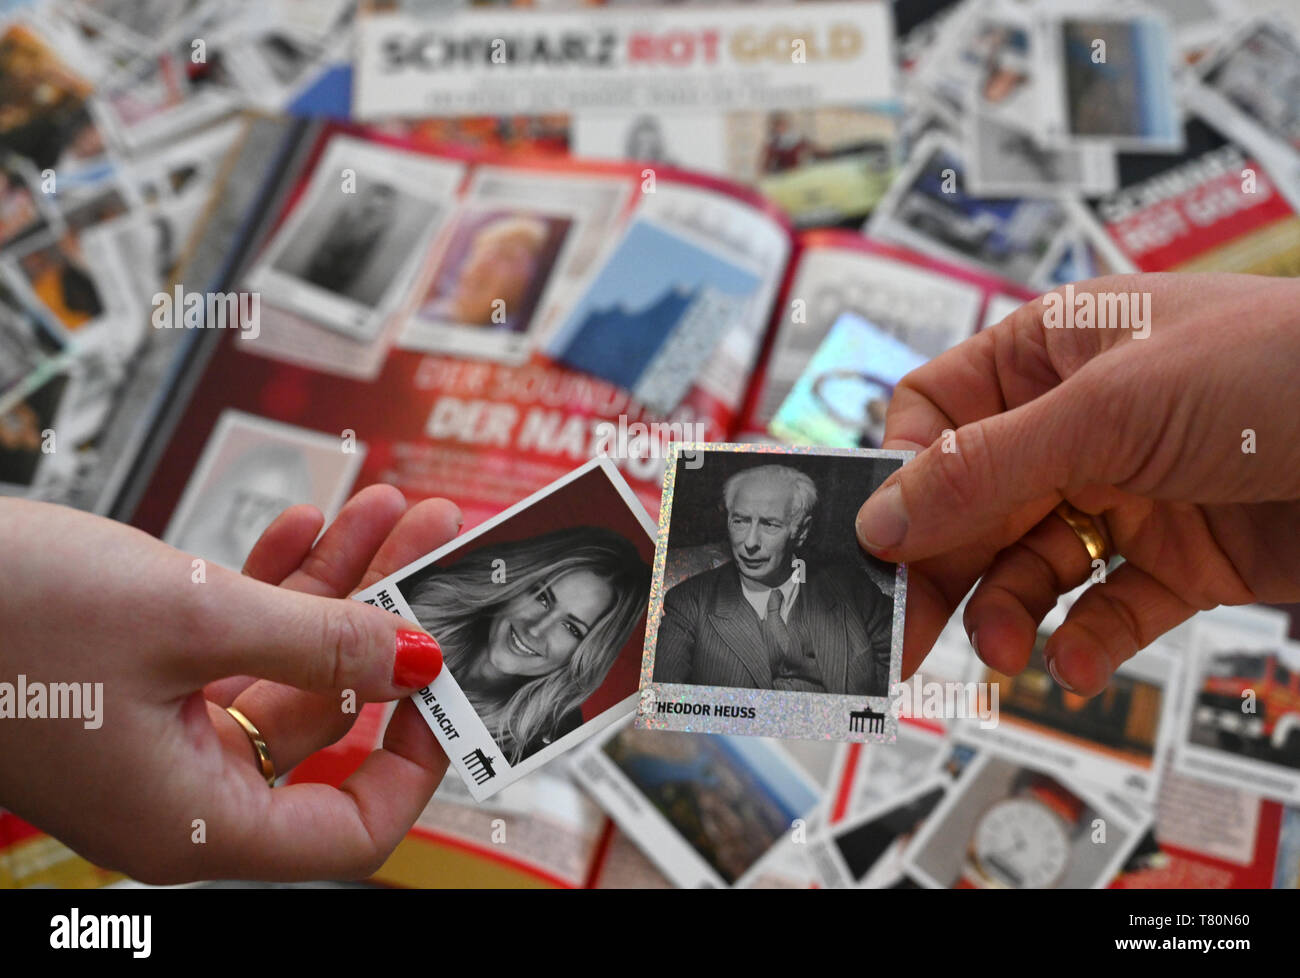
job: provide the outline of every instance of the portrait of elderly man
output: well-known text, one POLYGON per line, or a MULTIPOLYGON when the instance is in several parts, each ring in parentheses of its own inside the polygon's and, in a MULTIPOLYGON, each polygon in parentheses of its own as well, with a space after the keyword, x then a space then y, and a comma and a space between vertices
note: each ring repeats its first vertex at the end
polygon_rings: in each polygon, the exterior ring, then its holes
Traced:
POLYGON ((818 502, 818 487, 808 475, 792 467, 772 464, 743 469, 725 481, 723 493, 731 561, 688 578, 665 593, 655 653, 654 678, 656 682, 841 694, 881 696, 888 694, 893 602, 870 580, 863 568, 847 562, 823 563, 803 554, 818 502))
POLYGON ((377 251, 382 238, 389 230, 398 201, 395 189, 387 183, 374 182, 361 185, 355 197, 347 201, 334 218, 304 272, 303 277, 317 287, 349 296, 377 251))

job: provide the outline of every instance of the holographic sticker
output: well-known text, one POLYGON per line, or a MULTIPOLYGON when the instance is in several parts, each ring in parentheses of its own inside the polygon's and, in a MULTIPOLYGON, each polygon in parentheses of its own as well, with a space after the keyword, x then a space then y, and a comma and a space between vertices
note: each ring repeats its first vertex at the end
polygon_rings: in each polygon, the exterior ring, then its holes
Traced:
POLYGON ((906 595, 906 566, 881 561, 858 547, 853 523, 862 502, 914 452, 775 445, 678 443, 671 446, 665 474, 635 725, 639 728, 849 742, 895 742, 897 723, 891 694, 900 681, 906 595))

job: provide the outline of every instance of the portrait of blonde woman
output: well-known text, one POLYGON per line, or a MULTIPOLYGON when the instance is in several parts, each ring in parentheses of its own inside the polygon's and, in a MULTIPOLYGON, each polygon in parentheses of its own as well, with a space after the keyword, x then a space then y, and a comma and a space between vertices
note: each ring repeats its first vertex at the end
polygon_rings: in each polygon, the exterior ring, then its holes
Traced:
POLYGON ((402 583, 401 590, 417 620, 441 643, 445 664, 511 764, 515 764, 578 727, 583 721, 582 704, 598 689, 646 612, 651 570, 634 544, 613 530, 582 525, 506 543, 487 544, 447 567, 432 566, 402 583))

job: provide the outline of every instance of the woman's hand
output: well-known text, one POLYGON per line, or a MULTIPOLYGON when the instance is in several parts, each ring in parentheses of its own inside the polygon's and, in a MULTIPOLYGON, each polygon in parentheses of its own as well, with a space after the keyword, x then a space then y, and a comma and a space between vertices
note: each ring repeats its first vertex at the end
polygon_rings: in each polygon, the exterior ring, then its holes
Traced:
POLYGON ((420 813, 445 772, 447 760, 411 702, 399 704, 383 743, 339 789, 313 783, 269 789, 257 765, 249 737, 223 707, 232 704, 260 729, 279 773, 341 737, 355 720, 343 691, 352 690, 357 704, 402 698, 431 681, 442 663, 435 646, 408 621, 345 597, 455 537, 462 517, 446 500, 425 501, 406 511, 404 497, 394 488, 375 485, 354 496, 313 547, 324 520, 312 506, 291 507, 265 531, 240 575, 210 564, 197 583, 191 557, 124 525, 61 507, 13 500, 0 502, 0 681, 102 683, 101 725, 92 730, 76 719, 0 719, 0 803, 65 842, 92 861, 153 883, 227 877, 292 880, 368 876, 381 864, 420 813))
POLYGON ((1082 542, 1052 510, 1063 498, 1096 519, 1124 564, 1084 592, 1045 646, 1047 666, 1062 685, 1089 696, 1102 690, 1119 664, 1197 611, 1220 604, 1300 601, 1300 423, 1296 370, 1300 364, 1300 282, 1243 275, 1175 275, 1114 276, 1074 285, 1074 293, 1151 293, 1150 334, 1143 340, 1124 329, 1045 328, 1041 298, 903 378, 889 409, 885 448, 914 449, 920 453, 877 490, 859 512, 857 531, 860 543, 883 558, 910 563, 903 675, 914 672, 963 596, 974 586, 963 625, 983 661, 1003 674, 1018 674, 1028 661, 1038 625, 1060 596, 1090 579, 1093 568, 1082 542))

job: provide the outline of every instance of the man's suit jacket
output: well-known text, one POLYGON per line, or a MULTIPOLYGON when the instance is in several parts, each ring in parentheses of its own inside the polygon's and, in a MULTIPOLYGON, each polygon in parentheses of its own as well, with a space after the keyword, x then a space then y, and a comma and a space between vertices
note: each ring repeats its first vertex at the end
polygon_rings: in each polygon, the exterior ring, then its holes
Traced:
MULTIPOLYGON (((739 571, 730 562, 682 581, 665 594, 655 650, 654 682, 765 689, 772 689, 774 680, 757 613, 742 595, 739 571)), ((882 593, 860 568, 845 566, 811 569, 800 587, 790 614, 791 623, 798 619, 807 635, 828 693, 881 696, 888 694, 893 612, 891 599, 882 593)))

